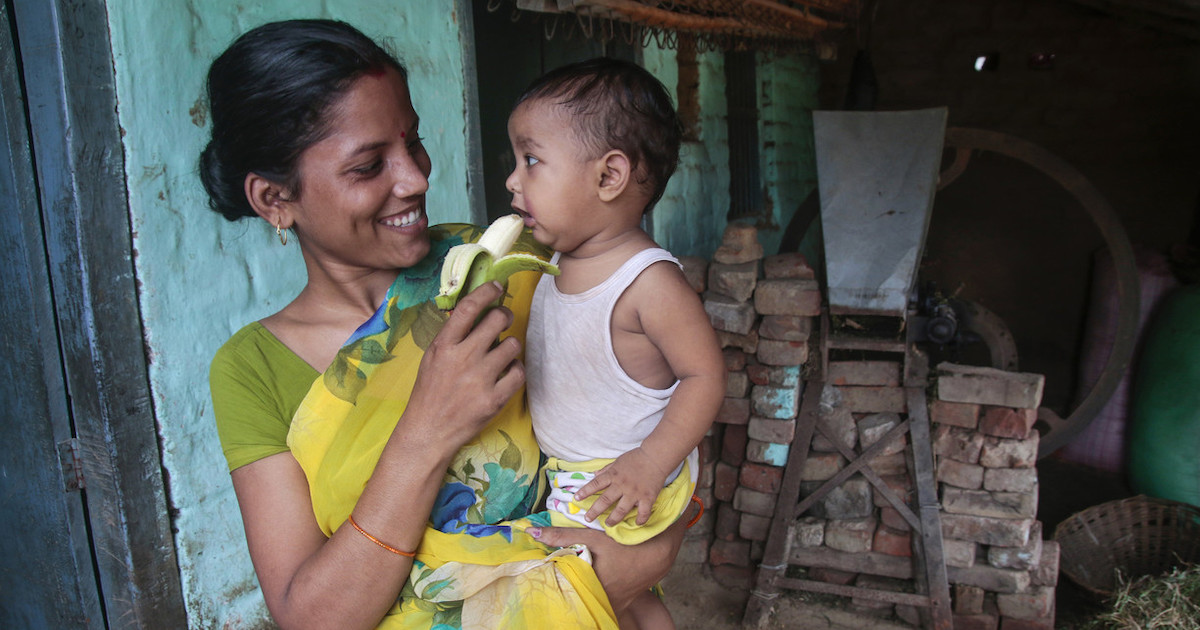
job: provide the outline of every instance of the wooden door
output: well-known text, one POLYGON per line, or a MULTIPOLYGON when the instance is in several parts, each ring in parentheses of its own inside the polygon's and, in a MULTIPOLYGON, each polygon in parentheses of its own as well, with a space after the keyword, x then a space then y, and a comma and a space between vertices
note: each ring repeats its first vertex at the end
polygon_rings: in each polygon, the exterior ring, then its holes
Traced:
POLYGON ((166 500, 138 308, 111 54, 105 0, 16 1, 0 3, 0 180, 0 365, 0 436, 0 628, 185 628, 186 622, 166 500))

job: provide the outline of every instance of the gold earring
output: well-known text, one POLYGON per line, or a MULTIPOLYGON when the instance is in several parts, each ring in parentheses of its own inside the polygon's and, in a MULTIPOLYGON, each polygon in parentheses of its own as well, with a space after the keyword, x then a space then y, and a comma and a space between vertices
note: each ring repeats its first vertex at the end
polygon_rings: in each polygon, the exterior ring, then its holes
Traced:
POLYGON ((286 246, 288 239, 287 234, 287 230, 283 229, 280 224, 276 224, 276 231, 282 245, 286 246))

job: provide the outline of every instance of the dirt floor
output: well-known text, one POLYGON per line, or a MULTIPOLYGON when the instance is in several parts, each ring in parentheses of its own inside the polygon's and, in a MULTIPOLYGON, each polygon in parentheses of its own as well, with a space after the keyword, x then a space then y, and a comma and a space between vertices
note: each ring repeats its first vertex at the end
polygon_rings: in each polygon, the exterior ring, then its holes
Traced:
MULTIPOLYGON (((704 565, 678 564, 662 583, 667 596, 667 604, 678 630, 742 630, 742 619, 749 593, 746 589, 727 587, 717 582, 704 565)), ((912 626, 851 613, 822 604, 816 596, 806 596, 796 593, 784 593, 778 597, 772 613, 762 630, 913 630, 912 626)))

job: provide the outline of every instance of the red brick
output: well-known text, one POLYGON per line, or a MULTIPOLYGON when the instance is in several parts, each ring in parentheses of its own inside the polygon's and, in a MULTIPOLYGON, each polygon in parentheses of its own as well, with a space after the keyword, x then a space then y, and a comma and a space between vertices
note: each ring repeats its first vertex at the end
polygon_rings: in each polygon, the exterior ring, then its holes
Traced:
POLYGON ((756 285, 758 274, 758 265, 756 261, 733 264, 712 263, 708 269, 708 287, 710 291, 726 296, 737 302, 747 302, 752 296, 756 285))
POLYGON ((726 397, 737 398, 745 398, 749 394, 750 388, 750 381, 745 371, 730 371, 726 373, 726 389, 725 393, 726 397))
POLYGON ((724 427, 720 460, 734 466, 740 466, 745 460, 748 441, 747 427, 743 425, 728 425, 724 427))
POLYGON ((907 411, 905 390, 900 387, 848 386, 839 388, 843 397, 842 404, 855 413, 866 413, 889 412, 903 413, 907 411))
POLYGON ((876 529, 871 549, 876 552, 891 556, 912 557, 912 542, 911 533, 891 529, 885 526, 881 526, 876 529))
POLYGON ((736 371, 745 369, 746 365, 746 353, 740 349, 732 348, 726 348, 722 351, 725 362, 725 366, 728 371, 736 371))
POLYGON ((796 422, 795 418, 785 419, 766 418, 758 416, 752 416, 747 426, 750 439, 779 444, 791 444, 794 436, 796 422))
POLYGON ((753 328, 749 333, 743 335, 721 330, 716 330, 718 340, 722 348, 726 349, 733 348, 739 349, 744 352, 752 354, 756 352, 758 347, 759 339, 757 328, 753 328))
POLYGON ((785 341, 769 339, 760 339, 757 345, 757 357, 760 362, 769 365, 783 366, 794 365, 803 365, 808 360, 808 341, 785 341))
POLYGON ((784 468, 746 462, 741 468, 739 478, 741 485, 761 492, 778 493, 782 480, 784 468))
POLYGON ((1035 466, 1037 460, 1039 440, 1039 434, 1035 431, 1030 433, 1029 439, 1007 439, 992 437, 986 437, 983 441, 978 464, 989 468, 1030 468, 1035 466))
POLYGON ((714 262, 725 264, 736 264, 759 260, 763 258, 763 246, 757 241, 757 230, 754 226, 742 223, 729 223, 723 235, 722 244, 713 255, 714 262))
POLYGON ((1037 411, 1033 409, 1019 409, 989 406, 984 408, 983 416, 980 420, 978 430, 984 434, 1003 438, 1024 439, 1028 437, 1037 418, 1037 411))
POLYGON ((753 514, 743 513, 740 520, 738 532, 741 538, 753 541, 766 541, 769 533, 772 522, 772 518, 753 514))
POLYGON ((758 284, 754 294, 754 305, 757 312, 764 315, 819 316, 822 301, 819 286, 815 280, 791 279, 765 279, 758 284))
POLYGON ((819 481, 831 478, 846 464, 846 460, 838 453, 811 453, 804 463, 802 469, 801 478, 806 481, 819 481))
POLYGON ((976 490, 982 487, 984 477, 986 469, 981 466, 961 462, 947 457, 937 461, 936 480, 957 488, 976 490))
POLYGON ((735 425, 744 425, 748 423, 750 416, 750 400, 746 398, 727 398, 723 399, 722 404, 719 410, 715 421, 719 423, 735 425))
POLYGON ((889 505, 885 507, 880 507, 880 519, 881 523, 894 530, 903 532, 911 529, 910 525, 902 516, 899 511, 889 505))
POLYGON ((813 317, 803 316, 767 315, 762 318, 759 328, 760 337, 764 339, 791 341, 807 341, 811 335, 813 317))
POLYGON ((978 464, 985 437, 976 432, 948 425, 939 425, 934 428, 932 435, 933 451, 935 455, 952 459, 969 464, 978 464))
POLYGON ((929 403, 930 418, 933 423, 940 424, 946 424, 971 429, 977 428, 979 419, 980 405, 973 403, 963 403, 934 400, 929 403))
MULTIPOLYGON (((907 474, 898 474, 896 475, 881 475, 881 479, 890 490, 906 504, 911 503, 909 501, 912 489, 912 481, 907 474)), ((874 502, 876 506, 885 507, 891 505, 878 490, 874 490, 874 502)))
POLYGON ((763 270, 765 278, 786 278, 815 279, 815 273, 804 256, 799 253, 792 252, 769 256, 763 260, 763 270))
POLYGON ((713 328, 717 330, 739 335, 746 335, 753 329, 757 320, 757 316, 752 305, 747 302, 740 302, 731 297, 709 292, 703 296, 703 306, 713 328))
POLYGON ((1043 586, 1030 588, 1026 593, 1001 593, 997 595, 997 605, 1003 618, 1027 620, 1044 620, 1052 615, 1054 609, 1055 593, 1054 587, 1043 586))
POLYGON ((977 615, 983 613, 985 592, 981 587, 962 584, 955 584, 953 590, 953 609, 954 613, 962 615, 977 615))
POLYGON ((713 489, 714 497, 719 500, 727 502, 732 501, 735 492, 739 484, 739 471, 738 467, 722 462, 717 462, 715 466, 715 477, 713 489))
POLYGON ((740 567, 750 567, 750 543, 746 541, 735 541, 715 540, 710 548, 710 562, 714 565, 732 565, 740 567))
POLYGON ((756 385, 770 385, 770 367, 766 365, 756 364, 754 365, 747 365, 745 369, 750 382, 756 385))
POLYGON ((725 502, 721 502, 717 508, 716 515, 716 520, 714 526, 714 537, 719 540, 732 541, 737 540, 741 514, 733 508, 732 504, 725 502))
POLYGON ((885 361, 830 361, 827 382, 840 386, 877 386, 896 387, 900 385, 900 376, 901 366, 899 362, 885 361))

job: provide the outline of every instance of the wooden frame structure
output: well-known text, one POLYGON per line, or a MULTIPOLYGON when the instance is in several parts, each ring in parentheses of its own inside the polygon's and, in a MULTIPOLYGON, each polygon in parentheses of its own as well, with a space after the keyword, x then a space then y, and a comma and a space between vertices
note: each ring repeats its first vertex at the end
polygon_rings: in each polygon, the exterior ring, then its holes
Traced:
POLYGON ((762 627, 769 616, 771 603, 783 589, 824 593, 916 607, 925 611, 926 626, 938 630, 948 630, 953 627, 933 464, 928 411, 926 399, 927 367, 925 359, 912 342, 831 335, 828 314, 822 315, 820 327, 818 365, 806 383, 798 421, 763 558, 742 624, 749 628, 762 627), (833 584, 787 576, 791 555, 792 524, 819 501, 855 474, 861 474, 886 501, 901 515, 915 534, 912 567, 898 561, 875 567, 869 559, 855 566, 842 565, 829 568, 902 578, 915 577, 923 593, 915 594, 833 584), (831 349, 891 353, 904 360, 904 388, 909 416, 872 445, 859 452, 842 443, 824 421, 820 408, 831 349), (905 434, 909 434, 908 466, 914 477, 916 501, 915 510, 893 491, 870 466, 870 459, 905 434), (801 499, 801 473, 815 433, 823 434, 849 463, 812 493, 801 499))

